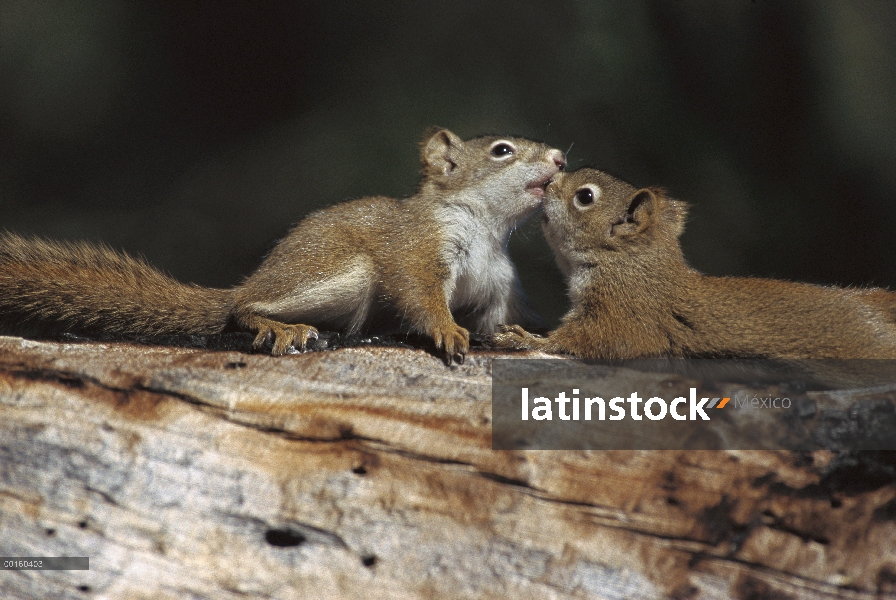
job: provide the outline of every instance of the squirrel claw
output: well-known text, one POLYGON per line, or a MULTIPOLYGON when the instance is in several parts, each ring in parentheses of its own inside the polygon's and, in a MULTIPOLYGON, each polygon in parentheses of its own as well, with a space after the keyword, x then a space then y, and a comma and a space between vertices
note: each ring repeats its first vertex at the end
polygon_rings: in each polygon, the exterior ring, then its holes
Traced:
POLYGON ((259 329, 258 333, 253 341, 253 349, 257 350, 261 348, 272 338, 274 334, 272 330, 268 329, 259 329))
POLYGON ((518 325, 497 325, 498 332, 491 336, 491 346, 504 349, 526 349, 531 348, 532 342, 537 338, 518 325))
POLYGON ((451 366, 455 358, 458 364, 463 364, 464 359, 469 347, 469 331, 453 323, 447 325, 436 327, 433 331, 431 335, 435 343, 436 348, 445 350, 446 365, 451 366))
POLYGON ((504 333, 511 333, 523 337, 530 335, 528 332, 519 325, 515 324, 510 325, 502 324, 497 326, 499 332, 504 333))
POLYGON ((271 350, 271 356, 281 356, 288 353, 293 349, 304 353, 309 339, 318 339, 319 335, 317 329, 311 326, 300 324, 284 324, 272 322, 260 327, 252 347, 257 350, 262 347, 273 338, 273 346, 271 350))

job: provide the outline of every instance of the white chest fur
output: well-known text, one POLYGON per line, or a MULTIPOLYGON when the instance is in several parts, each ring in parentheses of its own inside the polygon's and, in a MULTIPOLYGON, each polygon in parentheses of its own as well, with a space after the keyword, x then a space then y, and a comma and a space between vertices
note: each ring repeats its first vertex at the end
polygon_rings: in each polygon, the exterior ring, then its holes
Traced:
POLYGON ((494 229, 488 221, 477 217, 468 209, 461 207, 448 207, 440 211, 439 218, 445 225, 443 231, 452 232, 446 237, 442 252, 443 258, 451 271, 445 285, 446 298, 452 311, 463 308, 480 313, 479 326, 481 331, 492 332, 495 325, 505 322, 512 296, 518 287, 516 271, 507 253, 506 233, 494 229))

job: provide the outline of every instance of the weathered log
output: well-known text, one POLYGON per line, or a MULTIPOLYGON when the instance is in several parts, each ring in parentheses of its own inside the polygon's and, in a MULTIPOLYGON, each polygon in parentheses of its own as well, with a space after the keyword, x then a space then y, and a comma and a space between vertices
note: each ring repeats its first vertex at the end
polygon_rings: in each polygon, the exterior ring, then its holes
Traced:
POLYGON ((847 454, 761 451, 495 451, 491 449, 490 367, 494 353, 474 351, 463 365, 448 368, 436 357, 419 349, 359 347, 276 358, 238 352, 107 343, 65 344, 0 337, 0 556, 89 556, 89 571, 0 570, 0 597, 9 598, 869 598, 896 597, 896 461, 890 452, 847 454))

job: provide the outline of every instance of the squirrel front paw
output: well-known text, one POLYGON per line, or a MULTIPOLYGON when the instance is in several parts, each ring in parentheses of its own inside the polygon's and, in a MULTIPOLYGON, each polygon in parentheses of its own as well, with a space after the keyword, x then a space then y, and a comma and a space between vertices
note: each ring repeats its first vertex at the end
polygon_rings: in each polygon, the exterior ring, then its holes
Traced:
POLYGON ((497 325, 498 332, 491 336, 490 345, 496 348, 511 349, 532 349, 538 346, 539 342, 544 339, 528 332, 518 325, 497 325))
POLYGON ((304 352, 308 339, 318 339, 318 330, 311 326, 300 324, 285 324, 269 321, 258 326, 258 332, 253 344, 253 348, 258 349, 264 346, 267 341, 273 338, 273 346, 271 352, 272 356, 281 356, 287 353, 291 347, 304 352))
POLYGON ((453 360, 457 359, 458 364, 462 364, 469 349, 469 333, 467 329, 459 326, 455 323, 451 323, 435 327, 431 334, 437 349, 445 349, 447 365, 451 365, 453 360))

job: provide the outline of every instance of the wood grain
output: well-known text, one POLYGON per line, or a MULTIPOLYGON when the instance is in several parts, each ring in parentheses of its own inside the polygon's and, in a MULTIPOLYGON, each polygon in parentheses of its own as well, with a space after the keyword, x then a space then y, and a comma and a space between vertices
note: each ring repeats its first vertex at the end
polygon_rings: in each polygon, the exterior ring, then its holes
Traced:
POLYGON ((846 455, 751 451, 492 451, 490 439, 490 367, 494 352, 472 352, 464 365, 449 368, 428 352, 405 348, 353 348, 276 358, 236 352, 119 344, 36 342, 0 337, 0 556, 90 556, 90 571, 0 571, 0 598, 242 598, 896 598, 896 460, 890 452, 846 455))

